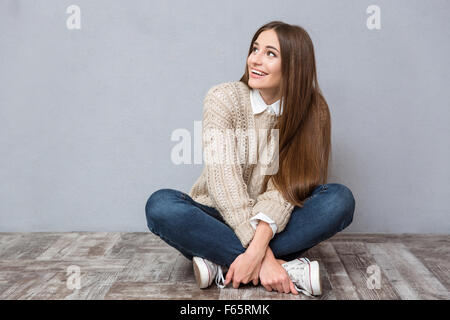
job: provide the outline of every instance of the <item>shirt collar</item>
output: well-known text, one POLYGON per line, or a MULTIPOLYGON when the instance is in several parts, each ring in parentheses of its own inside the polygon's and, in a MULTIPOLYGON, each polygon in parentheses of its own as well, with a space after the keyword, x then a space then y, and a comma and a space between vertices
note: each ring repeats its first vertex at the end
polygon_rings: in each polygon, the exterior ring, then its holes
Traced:
POLYGON ((280 99, 278 100, 274 103, 270 105, 267 105, 264 101, 260 94, 259 90, 255 89, 251 89, 250 96, 251 103, 253 111, 253 114, 257 114, 262 112, 266 110, 267 108, 270 113, 275 113, 278 117, 280 114, 280 99))

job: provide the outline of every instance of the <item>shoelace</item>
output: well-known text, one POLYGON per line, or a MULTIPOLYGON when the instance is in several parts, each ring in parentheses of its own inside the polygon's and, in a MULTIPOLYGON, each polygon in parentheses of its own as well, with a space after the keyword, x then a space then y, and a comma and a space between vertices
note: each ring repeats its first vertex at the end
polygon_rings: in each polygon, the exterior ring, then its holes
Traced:
POLYGON ((307 291, 300 288, 294 283, 294 288, 295 286, 296 290, 310 297, 313 297, 313 295, 312 295, 307 291))
POLYGON ((218 287, 222 289, 225 288, 224 283, 225 279, 224 279, 222 270, 221 266, 217 266, 217 272, 215 280, 215 282, 218 287))
MULTIPOLYGON (((312 297, 314 296, 307 291, 297 286, 296 283, 293 283, 297 291, 298 291, 310 297, 312 297)), ((300 258, 298 259, 306 264, 304 265, 305 267, 307 266, 305 265, 310 263, 310 260, 307 258, 300 258)), ((301 278, 303 284, 305 281, 304 277, 301 278)), ((300 274, 303 276, 306 274, 303 272, 300 274)))

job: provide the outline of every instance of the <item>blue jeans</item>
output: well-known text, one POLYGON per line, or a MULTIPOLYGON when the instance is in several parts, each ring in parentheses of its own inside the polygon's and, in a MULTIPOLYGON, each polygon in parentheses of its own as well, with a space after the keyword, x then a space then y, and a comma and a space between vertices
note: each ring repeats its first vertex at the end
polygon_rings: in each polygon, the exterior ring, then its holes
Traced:
MULTIPOLYGON (((193 200, 188 194, 172 189, 160 189, 153 193, 148 200, 145 207, 148 229, 190 260, 194 256, 202 257, 219 265, 229 267, 238 256, 246 251, 230 226, 226 224, 221 215, 215 208, 203 205, 193 200)), ((301 208, 296 205, 284 230, 276 234, 269 244, 274 256, 278 259, 289 261, 299 256, 304 252, 321 242, 331 237, 348 226, 352 222, 355 205, 355 200, 350 189, 341 184, 331 183, 317 186, 301 208)))

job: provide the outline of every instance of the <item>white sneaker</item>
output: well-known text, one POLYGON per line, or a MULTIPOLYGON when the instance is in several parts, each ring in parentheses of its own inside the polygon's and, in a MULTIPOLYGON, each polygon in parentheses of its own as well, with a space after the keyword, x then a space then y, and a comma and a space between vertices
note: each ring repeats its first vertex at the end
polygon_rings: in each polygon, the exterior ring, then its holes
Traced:
POLYGON ((320 273, 319 264, 316 260, 311 262, 306 258, 299 258, 282 264, 283 268, 286 270, 297 291, 301 292, 308 296, 316 296, 322 294, 320 278, 320 273))
POLYGON ((198 284, 201 289, 206 288, 210 286, 214 278, 215 278, 216 285, 220 288, 224 289, 224 279, 222 270, 221 266, 218 265, 206 259, 199 257, 193 257, 193 268, 195 277, 198 284))

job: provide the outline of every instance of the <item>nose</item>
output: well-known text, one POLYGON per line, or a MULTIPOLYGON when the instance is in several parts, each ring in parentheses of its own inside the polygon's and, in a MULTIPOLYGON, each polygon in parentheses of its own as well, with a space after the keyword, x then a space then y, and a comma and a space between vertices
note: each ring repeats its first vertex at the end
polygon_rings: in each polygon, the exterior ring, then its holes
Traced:
POLYGON ((260 54, 258 53, 253 53, 250 58, 250 62, 253 64, 257 65, 261 65, 261 63, 262 59, 260 54))

